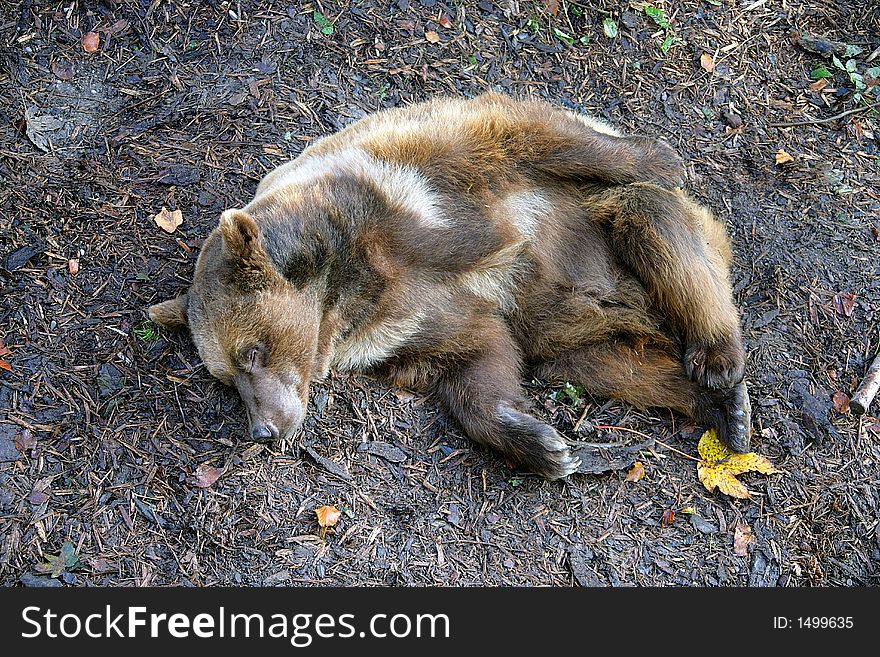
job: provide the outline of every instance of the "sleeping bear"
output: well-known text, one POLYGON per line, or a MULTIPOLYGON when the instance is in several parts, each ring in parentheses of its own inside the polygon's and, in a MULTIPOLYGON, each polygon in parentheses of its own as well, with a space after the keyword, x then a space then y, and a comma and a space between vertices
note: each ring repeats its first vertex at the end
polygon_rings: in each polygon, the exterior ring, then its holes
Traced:
POLYGON ((300 156, 265 175, 248 205, 223 212, 200 252, 192 285, 184 295, 149 308, 149 317, 162 326, 188 329, 210 374, 238 391, 246 409, 253 439, 267 440, 292 437, 306 414, 310 384, 334 370, 366 372, 398 385, 426 390, 471 438, 502 453, 511 462, 553 480, 572 474, 579 464, 560 433, 531 414, 521 383, 523 376, 580 383, 589 393, 646 407, 669 407, 717 429, 720 439, 736 452, 748 450, 751 408, 743 379, 745 361, 739 317, 729 283, 731 248, 723 226, 682 190, 683 170, 679 157, 662 140, 624 135, 600 121, 542 102, 489 93, 472 99, 443 99, 374 113, 308 146, 300 156))

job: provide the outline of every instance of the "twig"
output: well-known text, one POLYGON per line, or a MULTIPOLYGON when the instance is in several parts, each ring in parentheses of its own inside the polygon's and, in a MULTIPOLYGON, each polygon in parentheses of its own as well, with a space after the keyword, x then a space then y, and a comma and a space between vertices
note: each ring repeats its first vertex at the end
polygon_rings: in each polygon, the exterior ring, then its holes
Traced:
POLYGON ((813 119, 805 121, 801 121, 782 123, 767 124, 767 127, 792 127, 806 125, 822 124, 837 120, 853 114, 860 113, 880 106, 880 103, 872 103, 874 104, 848 110, 833 116, 820 119, 813 119))
POLYGON ((850 402, 850 408, 855 414, 860 415, 865 413, 880 388, 880 353, 874 359, 861 383, 857 389, 850 402))
POLYGON ((702 460, 685 453, 657 439, 642 432, 624 427, 609 425, 594 425, 594 429, 618 430, 632 433, 643 437, 653 441, 670 450, 688 459, 700 462, 702 460))

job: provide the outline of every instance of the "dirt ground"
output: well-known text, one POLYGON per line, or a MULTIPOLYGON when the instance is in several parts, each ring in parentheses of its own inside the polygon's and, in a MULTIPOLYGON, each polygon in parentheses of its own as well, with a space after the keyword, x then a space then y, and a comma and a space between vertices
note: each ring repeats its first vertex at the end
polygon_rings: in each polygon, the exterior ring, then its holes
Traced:
POLYGON ((880 309, 880 172, 875 89, 857 99, 855 81, 813 42, 790 34, 816 35, 861 48, 837 51, 870 84, 869 68, 880 65, 880 6, 873 0, 655 2, 663 16, 636 2, 558 2, 516 2, 408 0, 331 3, 126 0, 44 2, 0 0, 0 335, 7 351, 0 374, 0 583, 7 585, 561 585, 860 586, 880 583, 880 411, 854 418, 831 395, 853 392, 878 348, 880 309), (646 413, 534 381, 528 386, 537 408, 573 441, 594 444, 608 471, 553 483, 510 469, 499 457, 475 445, 416 392, 388 389, 364 376, 336 376, 313 388, 309 419, 297 444, 262 445, 244 440, 244 413, 235 393, 209 378, 187 336, 161 333, 146 320, 145 307, 185 290, 202 241, 225 208, 246 203, 264 172, 299 153, 306 144, 372 111, 442 95, 471 96, 487 89, 538 96, 606 118, 629 132, 665 137, 688 161, 688 189, 727 223, 735 245, 734 289, 743 317, 754 418, 753 446, 785 473, 742 475, 753 499, 736 500, 701 486, 693 459, 701 428, 664 410, 646 413), (619 444, 642 444, 643 480, 626 482, 628 464, 608 462, 619 444), (344 511, 338 525, 322 535, 313 510, 328 503, 344 511), (152 218, 163 208, 182 211, 183 223, 172 235, 160 230, 152 218), (99 33, 98 49, 87 53, 82 35, 99 33), (831 75, 824 83, 810 78, 821 64, 831 75), (613 39, 602 28, 606 17, 618 28, 613 39))

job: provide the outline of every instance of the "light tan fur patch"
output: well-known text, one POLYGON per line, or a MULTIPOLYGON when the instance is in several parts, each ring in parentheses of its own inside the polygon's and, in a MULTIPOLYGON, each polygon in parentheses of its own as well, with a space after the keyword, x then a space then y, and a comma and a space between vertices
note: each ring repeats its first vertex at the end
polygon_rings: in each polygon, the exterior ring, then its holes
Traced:
POLYGON ((366 327, 335 346, 330 362, 331 367, 340 371, 350 371, 369 368, 379 364, 391 356, 397 348, 403 345, 420 330, 425 314, 421 310, 410 316, 399 320, 390 320, 366 327))

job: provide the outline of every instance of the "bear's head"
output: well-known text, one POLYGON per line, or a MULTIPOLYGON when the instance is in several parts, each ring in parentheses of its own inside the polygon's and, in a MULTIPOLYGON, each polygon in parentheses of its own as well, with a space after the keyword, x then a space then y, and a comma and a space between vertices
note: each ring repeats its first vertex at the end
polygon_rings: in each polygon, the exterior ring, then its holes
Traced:
POLYGON ((149 308, 149 318, 165 328, 188 329, 209 372, 220 381, 236 388, 247 410, 252 438, 264 440, 292 437, 302 423, 308 398, 309 383, 315 371, 325 367, 318 355, 322 307, 318 291, 308 285, 297 285, 282 274, 270 257, 266 239, 254 218, 245 210, 224 211, 216 229, 207 238, 198 259, 193 283, 187 293, 149 308))

